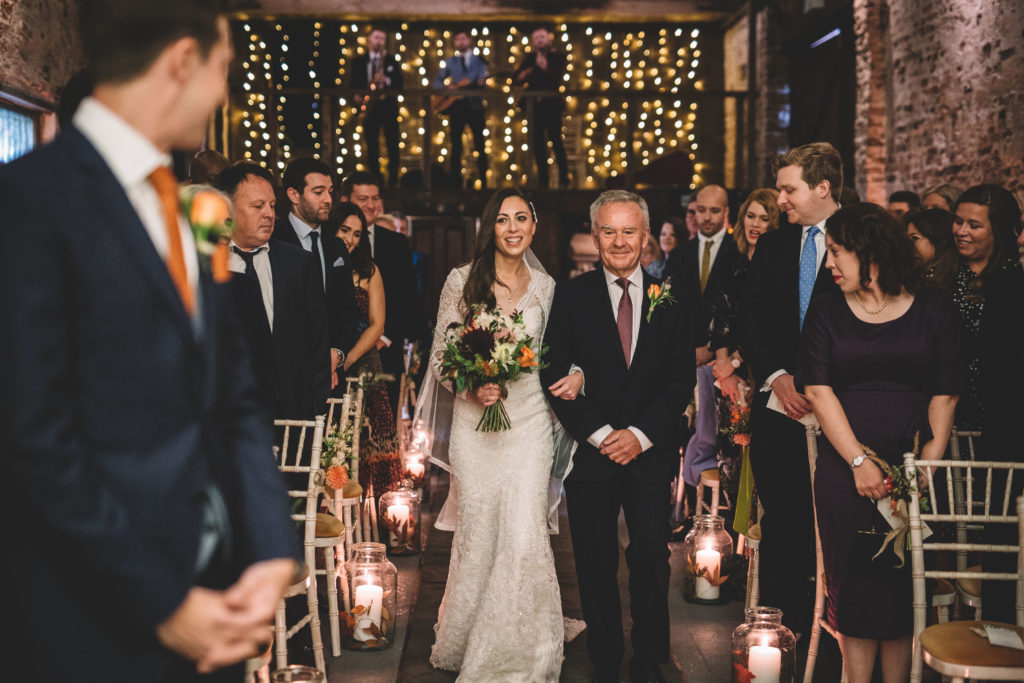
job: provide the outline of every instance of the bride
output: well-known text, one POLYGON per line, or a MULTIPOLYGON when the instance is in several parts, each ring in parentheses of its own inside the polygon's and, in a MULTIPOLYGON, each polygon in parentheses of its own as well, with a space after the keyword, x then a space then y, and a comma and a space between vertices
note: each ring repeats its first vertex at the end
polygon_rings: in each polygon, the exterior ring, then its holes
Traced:
MULTIPOLYGON (((431 456, 452 473, 452 497, 457 496, 457 506, 446 505, 437 526, 444 528, 443 518, 457 507, 449 573, 430 661, 437 668, 460 672, 459 681, 557 681, 561 668, 564 634, 560 595, 548 533, 549 491, 555 457, 553 420, 537 373, 530 373, 510 385, 504 402, 512 428, 503 432, 479 432, 475 429, 484 408, 501 398, 497 384, 488 384, 453 398, 447 464, 434 447, 431 456)), ((528 250, 537 226, 534 208, 517 189, 506 188, 496 192, 484 209, 472 263, 451 271, 442 290, 431 356, 431 371, 436 377, 448 325, 465 321, 472 305, 482 304, 507 314, 522 311, 529 336, 542 340, 555 284, 528 250)), ((552 393, 567 399, 575 398, 584 382, 581 374, 573 373, 552 385, 552 393)), ((438 394, 452 389, 448 383, 438 394)))

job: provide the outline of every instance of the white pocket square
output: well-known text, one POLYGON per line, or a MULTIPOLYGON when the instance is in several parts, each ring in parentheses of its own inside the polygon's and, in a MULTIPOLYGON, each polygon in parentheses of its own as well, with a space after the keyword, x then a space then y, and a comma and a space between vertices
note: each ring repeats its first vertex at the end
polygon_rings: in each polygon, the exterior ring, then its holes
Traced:
POLYGON ((343 257, 338 257, 333 264, 333 267, 345 266, 345 261, 343 257))

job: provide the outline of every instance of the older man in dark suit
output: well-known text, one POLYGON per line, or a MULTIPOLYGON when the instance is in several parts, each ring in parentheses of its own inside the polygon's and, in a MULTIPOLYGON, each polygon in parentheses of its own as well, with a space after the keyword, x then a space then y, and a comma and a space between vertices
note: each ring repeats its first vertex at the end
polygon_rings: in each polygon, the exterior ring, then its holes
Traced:
MULTIPOLYGON (((178 208, 176 181, 169 168, 170 149, 195 149, 203 140, 208 119, 227 95, 226 75, 232 52, 227 22, 212 1, 94 0, 81 5, 83 43, 97 87, 74 114, 73 126, 53 143, 0 171, 0 440, 6 584, 18 587, 7 596, 6 615, 16 627, 7 637, 6 678, 57 681, 186 681, 255 654, 270 641, 273 610, 294 574, 298 549, 283 484, 273 461, 271 428, 252 381, 248 351, 231 310, 229 286, 215 280, 197 252, 190 225, 178 208)), ((222 670, 215 680, 240 681, 240 670, 222 670)))
POLYGON ((215 185, 233 199, 234 223, 230 269, 238 275, 231 280, 237 308, 253 352, 255 369, 274 416, 280 418, 310 419, 323 411, 331 381, 326 308, 322 284, 309 253, 294 245, 270 239, 275 226, 275 194, 273 174, 265 168, 250 162, 240 162, 222 171, 215 179, 215 185))
POLYGON ((602 267, 557 285, 545 337, 549 365, 540 375, 546 387, 567 374, 573 364, 585 374, 585 389, 575 400, 549 399, 559 419, 578 444, 572 471, 564 483, 590 657, 598 681, 616 681, 624 649, 618 578, 618 514, 623 510, 630 537, 625 556, 630 570, 630 600, 633 625, 633 659, 630 665, 631 681, 665 681, 662 665, 670 661, 668 604, 670 483, 675 469, 678 418, 695 382, 692 357, 679 351, 693 348, 693 314, 691 301, 683 297, 675 303, 652 303, 650 286, 660 282, 643 271, 638 262, 650 231, 647 203, 634 193, 618 190, 603 193, 591 207, 592 228, 602 267))
POLYGON ((838 153, 829 143, 812 143, 791 150, 776 160, 778 202, 791 224, 761 236, 748 274, 750 317, 743 349, 752 370, 756 393, 752 406, 750 460, 765 513, 761 523, 762 534, 760 575, 762 604, 782 608, 784 622, 795 631, 804 633, 810 625, 809 578, 813 576, 813 516, 805 428, 798 420, 812 411, 809 403, 795 385, 793 378, 804 315, 812 297, 837 286, 825 266, 825 221, 837 210, 842 183, 842 163, 838 153), (784 413, 767 408, 773 393, 784 413))

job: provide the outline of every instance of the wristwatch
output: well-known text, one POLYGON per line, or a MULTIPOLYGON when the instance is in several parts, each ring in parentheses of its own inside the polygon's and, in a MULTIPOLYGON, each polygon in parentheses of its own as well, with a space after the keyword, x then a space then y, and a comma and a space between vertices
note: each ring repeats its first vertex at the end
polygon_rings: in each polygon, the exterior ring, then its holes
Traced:
POLYGON ((734 357, 730 360, 731 364, 734 369, 738 369, 741 365, 742 364, 740 360, 739 359, 734 357))
POLYGON ((867 459, 867 455, 863 453, 851 460, 850 465, 851 469, 861 466, 863 462, 867 459))

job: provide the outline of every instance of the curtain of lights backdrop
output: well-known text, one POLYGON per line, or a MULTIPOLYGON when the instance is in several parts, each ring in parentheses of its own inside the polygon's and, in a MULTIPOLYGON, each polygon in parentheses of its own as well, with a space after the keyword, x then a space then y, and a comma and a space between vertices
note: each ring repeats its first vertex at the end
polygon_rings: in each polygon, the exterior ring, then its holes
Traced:
MULTIPOLYGON (((549 23, 554 45, 565 53, 569 64, 561 88, 566 101, 563 130, 570 166, 577 188, 601 187, 632 164, 634 173, 662 156, 684 155, 693 177, 675 179, 675 184, 699 186, 704 165, 699 145, 700 95, 705 88, 706 70, 702 58, 700 25, 549 23)), ((365 47, 370 24, 314 18, 239 18, 232 25, 238 53, 232 67, 232 93, 214 146, 233 160, 248 158, 280 172, 291 158, 310 155, 322 159, 343 175, 364 167, 360 117, 349 88, 349 64, 365 47)), ((405 86, 400 99, 400 176, 422 177, 425 153, 430 165, 449 168, 448 120, 429 109, 430 84, 444 60, 453 54, 452 35, 463 30, 471 35, 492 76, 483 95, 486 105, 486 148, 490 161, 489 186, 524 185, 536 177, 527 121, 510 76, 527 51, 531 32, 541 24, 535 21, 445 22, 374 22, 388 33, 388 52, 401 56, 405 86)), ((466 128, 464 168, 473 168, 471 135, 466 128)))

